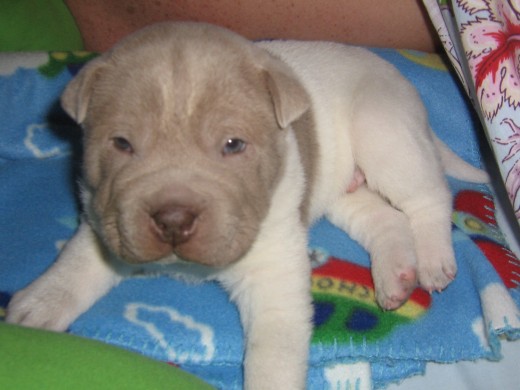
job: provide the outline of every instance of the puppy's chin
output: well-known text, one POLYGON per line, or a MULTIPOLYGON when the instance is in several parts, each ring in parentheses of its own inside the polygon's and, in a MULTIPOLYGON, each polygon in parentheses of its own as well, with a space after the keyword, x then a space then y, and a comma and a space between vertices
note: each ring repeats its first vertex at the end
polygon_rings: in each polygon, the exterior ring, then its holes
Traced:
POLYGON ((184 258, 173 252, 160 257, 144 257, 144 255, 136 257, 134 253, 129 254, 125 250, 125 254, 115 254, 118 260, 123 262, 132 266, 144 266, 148 265, 155 266, 153 265, 162 266, 179 265, 186 267, 195 266, 205 268, 210 268, 215 270, 222 269, 238 261, 242 257, 238 257, 230 260, 226 259, 213 258, 207 259, 194 259, 184 258))
POLYGON ((204 253, 199 256, 194 256, 187 252, 186 250, 184 255, 182 250, 178 250, 178 252, 171 250, 159 253, 155 252, 142 252, 137 254, 128 250, 124 250, 119 253, 115 253, 116 257, 124 262, 132 265, 155 264, 160 265, 183 264, 194 264, 207 267, 216 268, 222 268, 232 264, 239 260, 242 256, 240 255, 232 257, 219 255, 211 256, 206 256, 204 253))

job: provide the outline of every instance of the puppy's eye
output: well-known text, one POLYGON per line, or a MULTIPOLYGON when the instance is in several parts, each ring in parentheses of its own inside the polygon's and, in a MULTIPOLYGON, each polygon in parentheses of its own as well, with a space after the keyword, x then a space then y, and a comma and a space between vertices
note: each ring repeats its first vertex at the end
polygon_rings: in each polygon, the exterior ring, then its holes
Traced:
POLYGON ((231 138, 226 141, 222 151, 223 155, 229 155, 242 153, 246 148, 248 144, 244 141, 240 139, 236 138, 231 138))
POLYGON ((131 144, 126 138, 122 137, 113 137, 112 140, 113 146, 119 151, 126 153, 131 154, 134 152, 133 148, 131 144))

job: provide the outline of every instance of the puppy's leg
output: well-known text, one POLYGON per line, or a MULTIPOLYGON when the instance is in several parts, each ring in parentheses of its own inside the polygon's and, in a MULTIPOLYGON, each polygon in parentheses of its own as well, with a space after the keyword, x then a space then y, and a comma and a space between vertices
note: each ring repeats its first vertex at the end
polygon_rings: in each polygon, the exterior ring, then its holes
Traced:
POLYGON ((244 381, 246 390, 267 389, 305 389, 309 344, 312 331, 312 307, 310 291, 310 264, 306 248, 306 232, 297 224, 295 229, 282 229, 276 225, 258 241, 259 246, 255 245, 247 256, 220 277, 221 282, 230 292, 232 299, 237 303, 245 333, 246 347, 244 365, 244 381))
POLYGON ((437 188, 427 192, 417 193, 418 197, 406 198, 395 204, 408 215, 414 236, 418 262, 418 276, 420 285, 430 293, 435 290, 440 291, 446 287, 455 277, 457 270, 451 236, 451 194, 440 182, 437 188))
POLYGON ((420 97, 405 83, 393 83, 382 91, 376 86, 367 86, 366 93, 374 89, 368 96, 362 96, 358 101, 353 129, 353 140, 356 162, 364 173, 369 187, 378 192, 395 207, 404 212, 409 219, 414 238, 417 255, 419 283, 428 291, 440 290, 446 287, 456 274, 456 266, 451 239, 451 195, 445 179, 439 156, 433 142, 427 120, 427 114, 420 102, 420 97))
POLYGON ((377 303, 384 309, 389 310, 398 308, 405 301, 416 286, 416 258, 411 229, 407 217, 401 212, 392 207, 376 193, 372 192, 365 186, 361 186, 353 193, 347 193, 336 201, 328 210, 327 216, 330 221, 347 232, 367 249, 371 257, 371 269, 375 286, 377 303))
POLYGON ((39 278, 27 287, 15 294, 8 306, 6 322, 15 323, 30 327, 35 327, 58 331, 63 331, 81 314, 112 287, 119 282, 120 278, 104 260, 102 252, 96 237, 87 223, 83 222, 74 237, 67 243, 56 262, 39 278))

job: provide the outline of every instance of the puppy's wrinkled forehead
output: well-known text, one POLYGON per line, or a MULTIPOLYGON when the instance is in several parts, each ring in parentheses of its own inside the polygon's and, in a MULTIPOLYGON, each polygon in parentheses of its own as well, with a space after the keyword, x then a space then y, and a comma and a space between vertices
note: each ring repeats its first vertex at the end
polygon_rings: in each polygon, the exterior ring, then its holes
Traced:
POLYGON ((68 85, 61 98, 62 106, 68 114, 84 127, 88 139, 94 140, 125 136, 116 134, 119 129, 126 133, 130 131, 142 138, 141 129, 153 129, 154 138, 157 133, 181 134, 193 129, 193 137, 205 129, 203 124, 213 122, 220 133, 229 129, 242 129, 247 134, 253 134, 253 141, 259 137, 268 138, 271 131, 286 128, 309 108, 310 100, 298 80, 287 65, 239 35, 215 26, 189 22, 183 23, 167 23, 151 26, 131 35, 117 45, 114 49, 89 63, 68 85))
POLYGON ((255 106, 255 112, 261 111, 261 102, 268 100, 269 95, 264 78, 248 46, 244 46, 230 38, 211 34, 203 35, 200 31, 198 35, 180 37, 170 34, 161 39, 150 40, 150 44, 131 45, 127 48, 124 44, 109 58, 106 69, 101 69, 92 109, 97 113, 93 116, 101 121, 115 115, 124 115, 119 120, 137 120, 132 116, 145 114, 151 118, 168 122, 174 121, 181 122, 198 115, 220 115, 224 117, 227 111, 242 107, 246 116, 248 107, 255 106))

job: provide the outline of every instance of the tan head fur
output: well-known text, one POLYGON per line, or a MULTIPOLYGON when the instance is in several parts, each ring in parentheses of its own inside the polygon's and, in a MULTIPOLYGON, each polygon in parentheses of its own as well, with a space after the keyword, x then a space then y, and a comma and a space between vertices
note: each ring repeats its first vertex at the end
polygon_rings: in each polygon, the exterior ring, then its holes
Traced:
POLYGON ((222 266, 238 260, 249 249, 270 206, 270 198, 284 164, 285 128, 309 109, 308 97, 287 67, 264 51, 241 37, 214 26, 188 23, 164 23, 141 31, 124 40, 110 52, 89 63, 69 85, 61 98, 63 107, 84 128, 86 211, 91 223, 113 253, 130 262, 144 262, 179 257, 206 265, 222 266))

